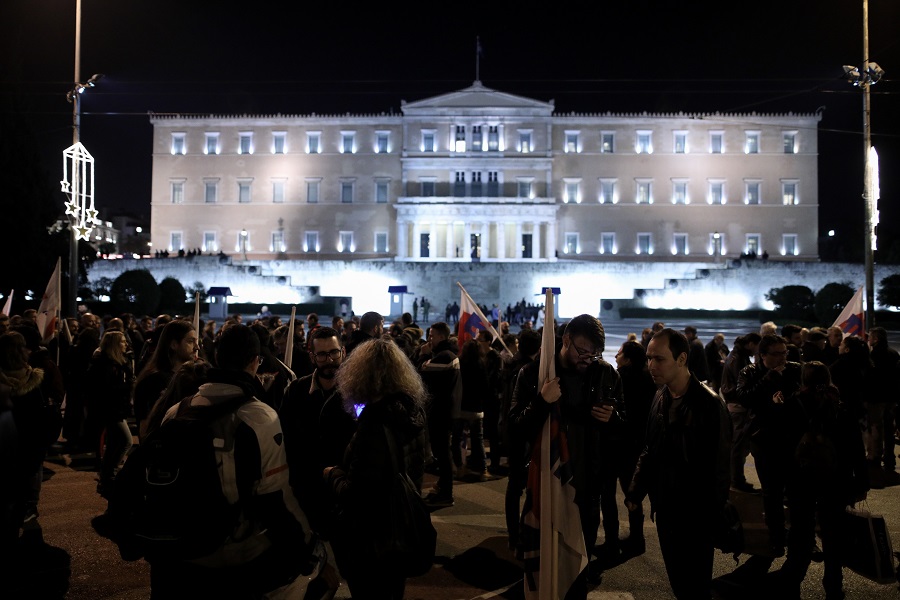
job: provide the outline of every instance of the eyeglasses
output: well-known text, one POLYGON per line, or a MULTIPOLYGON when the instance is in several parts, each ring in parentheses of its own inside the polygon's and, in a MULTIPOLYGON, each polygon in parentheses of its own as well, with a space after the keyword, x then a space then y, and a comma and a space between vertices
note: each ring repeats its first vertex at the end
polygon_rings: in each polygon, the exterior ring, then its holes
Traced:
POLYGON ((313 353, 317 361, 325 361, 326 359, 330 359, 334 361, 338 360, 341 357, 343 350, 339 348, 328 351, 324 351, 313 353))
POLYGON ((602 354, 595 350, 588 350, 582 349, 577 346, 573 341, 572 346, 580 359, 581 358, 591 360, 595 360, 599 359, 602 354))

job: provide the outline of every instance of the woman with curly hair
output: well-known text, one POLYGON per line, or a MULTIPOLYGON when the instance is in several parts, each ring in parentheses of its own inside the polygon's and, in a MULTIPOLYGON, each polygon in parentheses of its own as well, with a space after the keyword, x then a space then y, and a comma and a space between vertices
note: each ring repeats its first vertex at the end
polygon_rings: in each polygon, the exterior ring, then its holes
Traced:
POLYGON ((86 375, 90 399, 89 416, 99 431, 105 431, 105 450, 102 454, 98 487, 98 492, 104 497, 122 462, 133 444, 132 434, 126 420, 131 415, 131 398, 134 379, 132 360, 128 354, 128 341, 124 331, 110 330, 105 333, 101 339, 99 349, 94 355, 86 375))
POLYGON ((333 541, 338 566, 354 598, 360 600, 370 598, 402 600, 405 587, 405 579, 396 560, 389 556, 376 556, 374 549, 383 546, 390 537, 389 493, 395 477, 394 464, 405 470, 420 490, 425 464, 425 387, 416 369, 400 348, 392 340, 376 339, 359 345, 336 372, 337 386, 347 411, 358 416, 358 429, 347 448, 342 465, 326 468, 323 473, 341 515, 333 541), (392 437, 397 454, 391 457, 387 435, 392 437))

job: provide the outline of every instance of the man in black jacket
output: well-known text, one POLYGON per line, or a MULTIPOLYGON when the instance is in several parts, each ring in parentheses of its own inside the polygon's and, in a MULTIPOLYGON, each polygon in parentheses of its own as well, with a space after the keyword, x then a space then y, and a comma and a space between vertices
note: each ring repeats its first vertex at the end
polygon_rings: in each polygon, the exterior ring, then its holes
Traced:
POLYGON ((437 468, 438 480, 436 486, 426 495, 425 502, 435 508, 454 506, 452 490, 453 484, 453 463, 450 444, 454 409, 458 412, 461 390, 460 369, 455 347, 450 341, 450 328, 445 322, 436 322, 429 329, 429 339, 418 348, 418 367, 430 398, 426 411, 429 441, 437 468))
MULTIPOLYGON (((532 442, 537 439, 550 413, 550 406, 558 401, 561 415, 561 426, 565 427, 572 472, 571 485, 575 488, 585 546, 589 557, 593 554, 599 525, 601 506, 605 512, 603 522, 607 548, 618 548, 618 520, 615 516, 616 456, 615 433, 623 427, 624 411, 621 381, 616 370, 600 357, 605 347, 605 333, 599 320, 586 313, 574 318, 567 324, 555 356, 557 377, 546 382, 538 389, 539 361, 535 360, 521 370, 515 387, 513 404, 521 409, 511 420, 511 426, 522 439, 532 442)), ((568 598, 586 598, 588 581, 599 584, 602 568, 596 561, 578 577, 568 598)))
POLYGON ((383 332, 384 317, 376 312, 370 311, 361 316, 358 329, 352 332, 349 342, 345 344, 345 349, 348 356, 360 343, 374 339, 380 338, 383 332))
POLYGON ((650 494, 651 512, 655 517, 661 550, 671 587, 678 600, 694 600, 711 597, 711 588, 715 532, 728 496, 730 472, 731 421, 723 401, 692 374, 688 367, 689 344, 686 336, 668 327, 655 334, 648 345, 647 358, 654 383, 662 386, 657 392, 650 414, 645 448, 640 457, 626 499, 627 509, 635 511, 646 495, 650 494))

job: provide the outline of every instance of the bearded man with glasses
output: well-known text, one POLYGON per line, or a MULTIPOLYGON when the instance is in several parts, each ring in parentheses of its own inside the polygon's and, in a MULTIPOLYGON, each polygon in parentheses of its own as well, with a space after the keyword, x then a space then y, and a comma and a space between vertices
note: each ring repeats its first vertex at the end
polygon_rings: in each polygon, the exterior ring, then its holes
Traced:
MULTIPOLYGON (((618 551, 618 520, 615 495, 617 454, 625 449, 619 442, 624 431, 624 406, 621 382, 617 370, 601 358, 605 347, 605 333, 601 322, 591 315, 583 314, 574 318, 567 324, 555 356, 557 377, 547 381, 539 390, 538 385, 539 359, 522 368, 516 382, 510 413, 510 426, 521 439, 533 444, 541 432, 553 403, 559 403, 562 425, 566 430, 572 475, 586 549, 589 557, 594 553, 602 505, 605 537, 604 554, 618 551)), ((594 561, 579 575, 568 598, 586 598, 588 584, 599 585, 602 572, 602 561, 594 561)))
POLYGON ((357 427, 355 416, 346 411, 343 406, 343 399, 336 386, 335 376, 345 357, 339 332, 331 327, 318 327, 310 335, 309 355, 315 367, 314 373, 293 381, 288 387, 279 414, 281 420, 292 488, 314 531, 327 539, 331 531, 331 495, 320 474, 325 467, 341 463, 345 450, 357 427))

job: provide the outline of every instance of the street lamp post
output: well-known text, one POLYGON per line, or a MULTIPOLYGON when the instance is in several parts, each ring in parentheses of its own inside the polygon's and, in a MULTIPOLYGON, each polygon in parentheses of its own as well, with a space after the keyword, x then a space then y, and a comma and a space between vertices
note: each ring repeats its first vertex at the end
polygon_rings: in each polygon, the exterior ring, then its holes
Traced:
POLYGON ((863 194, 865 215, 864 232, 866 307, 865 310, 865 323, 868 328, 874 326, 874 253, 876 242, 874 229, 878 219, 876 207, 878 193, 877 186, 877 157, 872 149, 871 138, 870 106, 871 96, 870 88, 883 77, 884 71, 877 63, 869 61, 868 26, 868 0, 863 0, 863 62, 861 66, 845 65, 844 70, 849 82, 863 89, 863 118, 865 181, 863 194))

